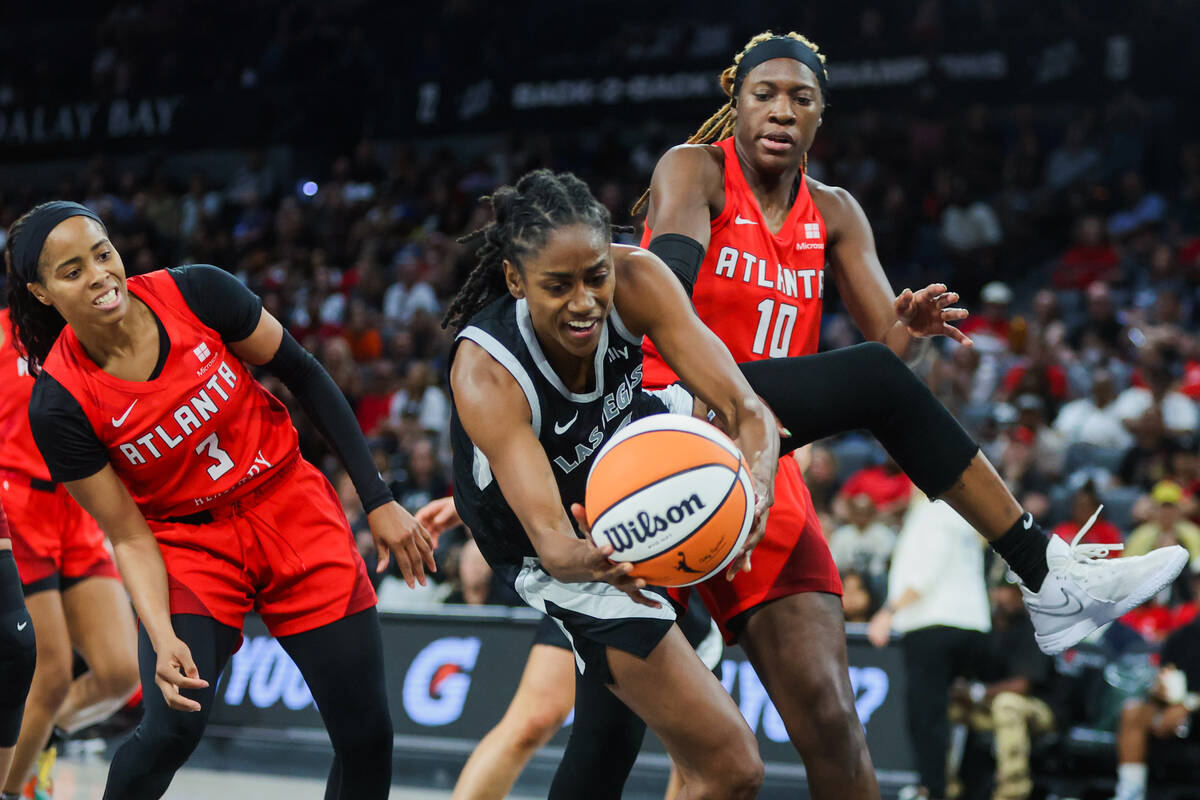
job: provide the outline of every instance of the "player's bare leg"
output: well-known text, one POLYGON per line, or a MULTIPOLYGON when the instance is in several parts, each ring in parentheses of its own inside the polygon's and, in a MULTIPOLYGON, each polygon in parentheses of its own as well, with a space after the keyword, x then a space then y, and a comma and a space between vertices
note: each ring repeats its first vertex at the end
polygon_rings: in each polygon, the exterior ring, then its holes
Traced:
POLYGON ((575 689, 575 659, 571 650, 536 643, 531 649, 517 690, 500 722, 480 740, 460 774, 453 792, 453 800, 503 800, 534 753, 559 730, 574 705, 575 689))
POLYGON ((783 720, 794 746, 805 764, 811 797, 815 800, 878 800, 880 794, 863 730, 855 709, 854 694, 849 678, 843 611, 839 598, 831 594, 811 592, 787 596, 768 603, 751 616, 739 640, 783 720))
POLYGON ((685 787, 675 800, 738 800, 756 797, 763 778, 763 767, 755 739, 730 696, 697 656, 678 627, 674 626, 646 659, 610 647, 607 651, 610 669, 616 681, 611 690, 658 735, 683 776, 685 787))
POLYGON ((94 577, 82 581, 61 593, 72 645, 81 652, 88 665, 88 672, 73 681, 56 721, 57 725, 70 732, 107 718, 126 702, 138 686, 137 643, 136 625, 128 597, 120 581, 106 577, 94 577))

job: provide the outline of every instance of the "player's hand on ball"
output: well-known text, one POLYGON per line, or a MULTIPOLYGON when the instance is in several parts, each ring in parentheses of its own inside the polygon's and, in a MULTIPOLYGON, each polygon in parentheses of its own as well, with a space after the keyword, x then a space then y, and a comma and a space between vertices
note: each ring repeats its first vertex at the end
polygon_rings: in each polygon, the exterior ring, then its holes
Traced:
POLYGON ((633 564, 628 562, 612 562, 609 558, 613 552, 612 546, 597 547, 591 539, 585 511, 581 504, 576 503, 571 505, 571 512, 584 536, 580 539, 559 536, 545 537, 539 552, 543 567, 556 579, 565 582, 606 582, 629 595, 634 602, 656 608, 662 604, 642 594, 641 590, 648 586, 644 579, 632 577, 633 564))
POLYGON ((371 533, 376 543, 378 559, 377 572, 383 572, 387 567, 390 553, 395 555, 397 564, 405 581, 410 588, 415 588, 416 582, 426 586, 425 571, 436 572, 436 565, 433 555, 433 537, 414 516, 394 501, 380 506, 369 513, 367 518, 371 533))
POLYGON ((170 640, 156 647, 156 674, 155 681, 169 707, 174 710, 191 712, 201 710, 200 703, 181 694, 181 689, 204 689, 209 685, 207 681, 199 677, 198 671, 187 645, 176 636, 170 640))
POLYGON ((755 498, 754 521, 749 535, 741 550, 727 568, 725 578, 731 582, 740 571, 750 572, 751 568, 751 552, 764 539, 769 510, 774 501, 773 492, 774 474, 769 478, 751 475, 755 490, 755 498))
POLYGON ((454 504, 453 497, 446 497, 431 501, 416 512, 415 518, 432 536, 433 546, 437 546, 438 538, 444 532, 463 523, 454 504))
POLYGON ((964 333, 949 323, 968 318, 969 311, 951 306, 960 300, 958 293, 949 291, 946 284, 934 283, 914 293, 911 289, 905 289, 895 300, 894 309, 898 317, 913 337, 947 336, 965 346, 972 346, 972 341, 964 333))

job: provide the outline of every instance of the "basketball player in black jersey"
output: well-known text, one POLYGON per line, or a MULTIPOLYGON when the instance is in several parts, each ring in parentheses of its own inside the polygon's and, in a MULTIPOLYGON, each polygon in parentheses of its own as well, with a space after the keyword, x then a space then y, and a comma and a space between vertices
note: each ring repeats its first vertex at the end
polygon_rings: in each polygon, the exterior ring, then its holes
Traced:
MULTIPOLYGON (((733 569, 749 569, 749 554, 760 539, 773 453, 845 430, 868 428, 926 494, 944 499, 988 539, 1039 531, 956 421, 887 347, 876 342, 803 358, 769 360, 740 365, 751 386, 743 384, 728 353, 697 320, 665 264, 645 250, 610 244, 609 214, 573 175, 529 174, 492 196, 495 221, 481 230, 480 262, 448 312, 446 322, 462 328, 451 356, 455 504, 497 574, 507 575, 526 602, 555 618, 571 638, 582 675, 573 736, 593 736, 579 763, 561 766, 550 797, 602 796, 590 782, 574 795, 562 787, 571 780, 624 778, 609 744, 624 735, 613 712, 607 731, 586 724, 612 696, 584 689, 604 683, 660 735, 686 779, 682 797, 752 795, 761 777, 761 762, 742 720, 730 716, 727 696, 711 697, 715 683, 672 627, 673 615, 620 565, 575 530, 584 526, 580 500, 592 455, 625 419, 665 410, 687 411, 689 396, 678 384, 657 397, 642 391, 633 348, 647 334, 679 376, 735 438, 753 465, 759 512, 752 535, 733 569), (754 393, 765 399, 790 435, 782 442, 762 442, 775 428, 754 393), (863 391, 863 375, 870 376, 871 391, 863 391)), ((1010 565, 1024 580, 1063 590, 1080 601, 1076 615, 1045 621, 1038 632, 1044 650, 1081 637, 1171 581, 1184 565, 1170 547, 1141 558, 1099 563, 1080 553, 1052 554, 1042 560, 1010 557, 1010 565)))

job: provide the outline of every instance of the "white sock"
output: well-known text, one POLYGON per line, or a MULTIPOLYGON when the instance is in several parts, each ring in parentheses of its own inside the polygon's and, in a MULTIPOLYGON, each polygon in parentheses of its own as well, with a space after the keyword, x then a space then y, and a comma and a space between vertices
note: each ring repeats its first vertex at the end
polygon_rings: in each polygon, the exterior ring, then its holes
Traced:
POLYGON ((1120 763, 1117 771, 1118 781, 1117 792, 1135 790, 1144 790, 1147 782, 1147 765, 1143 763, 1120 763))

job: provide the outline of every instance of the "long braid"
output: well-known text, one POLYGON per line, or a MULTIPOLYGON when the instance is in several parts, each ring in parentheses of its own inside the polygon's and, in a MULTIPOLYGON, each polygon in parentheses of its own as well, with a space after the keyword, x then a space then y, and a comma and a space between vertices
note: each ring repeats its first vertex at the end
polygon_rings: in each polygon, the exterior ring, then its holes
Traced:
POLYGON ((606 237, 611 237, 612 229, 609 213, 605 206, 596 200, 584 182, 569 172, 554 174, 544 168, 523 175, 514 186, 502 186, 484 200, 491 203, 494 219, 479 229, 459 239, 464 245, 482 241, 478 251, 479 261, 452 302, 441 324, 459 330, 477 313, 494 300, 508 293, 503 267, 505 259, 521 270, 522 259, 542 246, 552 231, 571 224, 585 224, 603 232, 606 237))
MULTIPOLYGON (((733 134, 736 116, 734 110, 733 88, 738 67, 743 57, 756 45, 775 36, 771 31, 766 31, 751 38, 739 53, 734 56, 733 64, 724 70, 720 76, 721 89, 729 99, 687 140, 685 144, 709 144, 727 138, 733 134)), ((815 52, 823 65, 826 60, 818 45, 802 35, 793 31, 785 35, 804 44, 815 52)), ((636 216, 645 211, 649 201, 650 189, 647 188, 632 208, 631 215, 636 216)), ((805 167, 807 162, 805 155, 805 167)))

